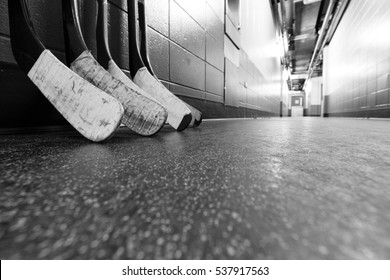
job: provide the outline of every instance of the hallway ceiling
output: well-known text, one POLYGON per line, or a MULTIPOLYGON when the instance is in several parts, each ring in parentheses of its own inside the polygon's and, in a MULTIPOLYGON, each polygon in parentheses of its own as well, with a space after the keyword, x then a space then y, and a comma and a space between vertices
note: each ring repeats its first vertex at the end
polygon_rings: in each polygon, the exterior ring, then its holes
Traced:
MULTIPOLYGON (((284 64, 290 73, 290 79, 288 83, 290 90, 301 91, 305 82, 308 72, 310 61, 314 51, 319 31, 321 29, 330 0, 271 0, 274 10, 274 14, 277 14, 279 22, 277 23, 281 34, 287 38, 288 46, 285 46, 285 51, 284 64)), ((322 63, 314 67, 313 76, 322 75, 322 63)))

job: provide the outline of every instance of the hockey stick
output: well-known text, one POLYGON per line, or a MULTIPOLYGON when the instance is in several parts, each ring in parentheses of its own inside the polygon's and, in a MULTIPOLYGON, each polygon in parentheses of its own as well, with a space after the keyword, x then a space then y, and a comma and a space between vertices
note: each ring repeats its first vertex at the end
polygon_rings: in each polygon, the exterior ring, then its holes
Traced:
POLYGON ((157 79, 148 71, 143 62, 139 51, 137 35, 137 21, 136 14, 137 0, 128 0, 128 11, 129 37, 130 59, 130 72, 134 82, 145 91, 151 95, 163 105, 168 110, 168 123, 173 127, 179 131, 183 130, 190 124, 192 117, 190 109, 186 105, 186 104, 173 94, 157 79))
POLYGON ((128 87, 142 95, 143 95, 153 100, 158 103, 160 103, 139 87, 125 74, 115 62, 112 58, 109 45, 108 34, 108 15, 107 8, 108 4, 107 0, 98 0, 98 14, 96 31, 97 53, 97 59, 98 63, 102 66, 112 75, 123 83, 128 87))
POLYGON ((84 136, 90 140, 97 142, 102 141, 112 136, 120 124, 123 114, 123 106, 115 99, 86 81, 69 69, 48 50, 43 45, 39 39, 34 29, 28 9, 27 4, 25 0, 8 0, 10 33, 11 35, 11 45, 14 56, 18 64, 42 93, 72 126, 84 136))
MULTIPOLYGON (((139 18, 140 36, 140 51, 141 57, 145 66, 154 77, 158 79, 156 74, 155 74, 150 62, 148 50, 147 29, 146 15, 145 6, 145 0, 138 0, 138 14, 139 18)), ((189 127, 195 127, 200 125, 202 121, 202 113, 198 110, 183 101, 186 105, 191 111, 192 117, 189 127)))
POLYGON ((131 89, 104 69, 94 58, 88 49, 84 41, 79 21, 78 13, 77 0, 62 0, 66 51, 67 59, 71 69, 89 82, 108 93, 120 101, 124 108, 124 114, 122 123, 140 135, 149 136, 158 132, 164 124, 167 118, 167 113, 161 105, 131 89))

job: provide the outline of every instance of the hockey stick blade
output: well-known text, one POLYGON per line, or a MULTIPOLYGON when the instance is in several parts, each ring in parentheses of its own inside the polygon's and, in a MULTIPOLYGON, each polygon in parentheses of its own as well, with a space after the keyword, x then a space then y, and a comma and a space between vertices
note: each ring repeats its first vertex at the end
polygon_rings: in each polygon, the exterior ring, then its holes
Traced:
MULTIPOLYGON (((140 51, 141 57, 145 66, 154 77, 159 80, 152 67, 150 62, 148 50, 147 30, 146 15, 145 4, 145 0, 139 0, 138 3, 139 26, 140 28, 140 51)), ((189 127, 195 127, 200 125, 202 121, 202 113, 198 110, 187 103, 183 101, 186 105, 191 111, 192 117, 189 127)))
POLYGON ((138 93, 147 97, 160 104, 160 103, 147 93, 139 87, 125 74, 115 62, 112 57, 109 46, 108 35, 108 11, 107 7, 108 5, 107 0, 98 0, 98 14, 96 31, 97 53, 97 59, 98 63, 104 67, 109 73, 122 82, 127 86, 138 93))
POLYGON ((123 115, 123 107, 118 101, 97 88, 93 86, 69 69, 48 50, 47 51, 40 41, 34 29, 25 0, 8 0, 9 14, 9 18, 12 50, 16 60, 22 69, 43 94, 71 125, 85 137, 90 140, 97 142, 105 140, 112 136, 121 123, 121 119, 123 115))
POLYGON ((129 37, 130 59, 130 70, 134 83, 161 103, 168 111, 168 117, 167 122, 174 128, 179 131, 181 131, 188 127, 192 119, 192 115, 190 110, 186 104, 167 89, 158 79, 148 72, 140 55, 137 36, 137 21, 136 14, 137 0, 128 0, 128 11, 129 37))
POLYGON ((77 4, 77 0, 62 0, 63 8, 64 28, 67 58, 71 69, 92 84, 98 87, 102 90, 108 93, 121 102, 124 108, 124 114, 122 123, 132 130, 141 135, 146 136, 150 136, 158 132, 163 126, 167 118, 167 113, 163 106, 142 95, 128 87, 122 82, 113 76, 98 63, 87 48, 82 35, 79 20, 77 4))

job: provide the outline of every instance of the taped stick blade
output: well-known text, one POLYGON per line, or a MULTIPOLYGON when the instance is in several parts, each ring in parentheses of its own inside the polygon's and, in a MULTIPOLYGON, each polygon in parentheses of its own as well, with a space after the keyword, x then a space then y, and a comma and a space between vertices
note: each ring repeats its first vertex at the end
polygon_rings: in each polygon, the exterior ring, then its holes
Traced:
POLYGON ((112 96, 122 103, 124 110, 124 115, 122 120, 123 124, 138 134, 145 136, 150 136, 158 132, 164 124, 167 118, 167 114, 163 106, 139 94, 114 77, 102 66, 97 62, 85 45, 79 22, 79 18, 77 12, 77 0, 63 0, 64 24, 66 40, 66 51, 68 58, 72 58, 70 65, 71 69, 89 82, 112 96), (77 53, 78 57, 74 57, 77 53))
POLYGON ((84 51, 71 65, 71 69, 89 82, 112 96, 122 103, 124 109, 123 124, 140 135, 147 136, 153 135, 161 129, 167 119, 167 113, 162 105, 142 95, 133 89, 128 87, 122 82, 112 75, 100 65, 98 63, 94 58, 89 51, 84 51))
MULTIPOLYGON (((158 77, 154 72, 153 68, 150 61, 149 54, 148 49, 149 51, 147 32, 146 12, 145 9, 145 1, 137 0, 138 2, 139 29, 140 31, 140 52, 141 58, 145 66, 152 75, 159 81, 158 77)), ((202 113, 198 110, 192 106, 182 100, 183 103, 189 108, 191 112, 192 118, 188 127, 195 127, 200 125, 202 121, 202 113)))
POLYGON ((181 131, 188 127, 188 126, 191 121, 192 117, 190 109, 177 97, 166 88, 160 81, 150 74, 148 70, 144 67, 139 70, 134 77, 133 81, 141 88, 162 104, 166 108, 168 113, 168 117, 167 122, 174 128, 179 131, 181 131))
POLYGON ((34 84, 39 88, 42 93, 69 123, 84 136, 90 140, 97 142, 105 140, 112 136, 120 124, 123 114, 123 107, 118 101, 93 86, 69 69, 52 54, 49 50, 45 50, 36 33, 32 24, 26 1, 24 0, 9 0, 8 2, 12 49, 16 60, 21 68, 23 69, 34 84))
POLYGON ((31 69, 28 74, 28 76, 46 97, 74 128, 87 138, 96 142, 102 141, 112 136, 120 124, 123 114, 123 107, 118 101, 89 83, 64 65, 50 51, 45 50, 31 69))

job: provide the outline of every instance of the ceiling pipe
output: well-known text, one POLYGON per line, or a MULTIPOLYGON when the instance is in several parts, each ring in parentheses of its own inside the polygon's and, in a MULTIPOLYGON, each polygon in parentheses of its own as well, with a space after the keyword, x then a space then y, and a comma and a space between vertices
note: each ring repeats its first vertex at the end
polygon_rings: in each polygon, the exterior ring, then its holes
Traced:
POLYGON ((283 14, 281 6, 279 0, 270 0, 270 4, 272 8, 272 10, 274 22, 275 27, 277 31, 277 36, 278 36, 282 39, 283 49, 283 57, 281 57, 281 62, 282 66, 287 64, 286 59, 286 53, 285 42, 284 37, 285 39, 284 29, 284 25, 283 14))
POLYGON ((317 65, 318 60, 322 57, 322 53, 324 48, 330 41, 339 23, 344 12, 350 1, 351 0, 341 0, 343 1, 339 1, 333 16, 332 15, 332 20, 330 25, 326 33, 326 35, 321 45, 319 53, 315 60, 313 65, 317 65))
MULTIPOLYGON (((284 70, 289 71, 291 61, 289 51, 291 43, 291 39, 293 38, 294 10, 294 0, 280 0, 279 7, 279 12, 281 19, 280 18, 281 24, 281 31, 283 39, 284 57, 284 70)), ((289 76, 288 80, 290 81, 289 88, 290 90, 292 87, 292 81, 289 76)))
MULTIPOLYGON (((332 16, 331 21, 326 31, 326 34, 319 49, 318 55, 316 57, 313 64, 314 65, 317 65, 317 61, 321 58, 324 47, 330 42, 345 11, 350 2, 350 0, 339 0, 336 7, 336 11, 334 12, 332 16)), ((306 81, 308 81, 311 77, 311 76, 314 71, 314 66, 313 66, 311 70, 312 70, 305 82, 305 87, 306 85, 306 81)))
POLYGON ((280 21, 278 12, 278 8, 277 1, 275 0, 269 0, 273 16, 274 24, 276 28, 277 32, 278 30, 278 36, 281 29, 280 21))
MULTIPOLYGON (((288 70, 290 62, 289 49, 290 42, 293 37, 294 25, 294 0, 270 0, 271 5, 274 19, 275 26, 278 30, 278 34, 282 39, 284 54, 281 62, 286 70, 288 70)), ((290 78, 290 85, 288 86, 292 87, 292 82, 290 78)))
POLYGON ((318 38, 309 64, 308 71, 308 75, 302 88, 303 92, 304 91, 307 85, 307 84, 311 77, 313 72, 313 66, 319 52, 321 48, 323 41, 326 36, 326 31, 332 18, 332 13, 336 4, 339 0, 330 0, 330 1, 324 20, 321 28, 319 37, 318 38))
POLYGON ((328 30, 327 35, 324 41, 325 43, 324 45, 329 42, 332 38, 345 11, 350 2, 350 0, 340 0, 338 4, 337 9, 332 19, 332 23, 328 30))
POLYGON ((286 45, 285 48, 285 56, 288 57, 289 55, 289 48, 291 44, 291 39, 293 38, 293 34, 294 14, 293 15, 294 8, 294 4, 293 0, 280 0, 281 19, 281 23, 282 33, 285 38, 286 45))
POLYGON ((283 0, 284 4, 285 16, 285 26, 287 33, 289 36, 293 36, 293 32, 294 16, 294 4, 293 0, 283 0))

